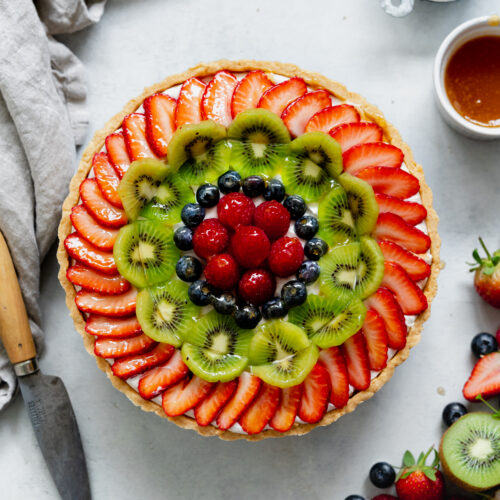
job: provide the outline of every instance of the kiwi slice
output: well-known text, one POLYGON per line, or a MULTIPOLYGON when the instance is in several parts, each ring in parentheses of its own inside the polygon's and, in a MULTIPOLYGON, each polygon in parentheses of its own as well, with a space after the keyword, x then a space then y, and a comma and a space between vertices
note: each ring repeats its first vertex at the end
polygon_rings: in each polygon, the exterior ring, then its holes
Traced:
POLYGON ((140 288, 167 281, 173 275, 176 263, 179 257, 179 252, 173 242, 173 233, 171 229, 159 222, 146 220, 139 220, 120 228, 113 250, 113 254, 119 273, 134 285, 140 288))
POLYGON ((137 219, 141 210, 156 194, 158 187, 166 176, 169 170, 167 165, 160 160, 150 159, 142 159, 133 162, 124 175, 118 187, 118 192, 129 221, 133 221, 137 219))
POLYGON ((328 297, 321 297, 317 295, 310 294, 304 304, 290 310, 288 318, 290 322, 295 324, 303 329, 311 340, 320 348, 327 348, 340 345, 353 335, 360 330, 364 322, 366 314, 366 308, 358 298, 354 298, 351 302, 346 305, 336 299, 328 297))
POLYGON ((363 235, 360 239, 360 254, 357 272, 356 293, 361 299, 365 299, 377 291, 382 281, 384 274, 384 258, 381 250, 378 244, 373 238, 363 235))
POLYGON ((184 338, 185 342, 182 347, 182 358, 191 371, 204 380, 211 382, 232 380, 242 373, 248 363, 248 355, 249 345, 253 334, 253 330, 244 330, 239 328, 232 317, 219 314, 215 311, 211 311, 200 319, 191 323, 184 331, 184 338))
POLYGON ((316 346, 312 344, 303 330, 294 324, 280 320, 274 320, 264 324, 253 337, 250 344, 249 355, 250 368, 253 374, 259 377, 266 383, 283 388, 299 384, 303 381, 318 359, 319 352, 316 346))
POLYGON ((146 288, 139 292, 136 303, 136 314, 143 332, 154 340, 178 347, 182 344, 183 332, 186 327, 199 312, 199 308, 188 300, 188 285, 178 280, 174 280, 168 283, 146 288))
POLYGON ((500 420, 494 418, 491 414, 481 412, 467 413, 454 423, 446 432, 441 441, 439 453, 442 466, 445 473, 451 480, 464 489, 472 491, 482 491, 497 486, 500 481, 500 420))
POLYGON ((355 224, 356 230, 359 235, 370 234, 375 227, 379 212, 379 207, 374 195, 373 187, 363 180, 346 173, 344 173, 338 177, 338 181, 344 189, 346 191, 350 209, 355 224))

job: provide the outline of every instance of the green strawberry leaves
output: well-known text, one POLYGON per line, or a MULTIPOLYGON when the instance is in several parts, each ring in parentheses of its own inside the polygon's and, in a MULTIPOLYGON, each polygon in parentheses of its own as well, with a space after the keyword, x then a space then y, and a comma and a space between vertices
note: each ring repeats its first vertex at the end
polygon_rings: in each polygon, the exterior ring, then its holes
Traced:
POLYGON ((408 450, 404 453, 401 470, 398 476, 397 480, 406 478, 415 472, 422 472, 429 480, 434 481, 436 480, 436 474, 439 464, 439 456, 437 450, 432 446, 425 454, 421 452, 416 462, 412 453, 408 450), (434 457, 431 465, 427 465, 426 463, 429 456, 434 451, 434 457))
POLYGON ((495 251, 492 256, 490 253, 481 237, 479 237, 479 241, 487 257, 483 259, 479 254, 479 252, 477 248, 473 250, 472 256, 475 262, 473 263, 468 263, 471 267, 470 271, 472 272, 481 269, 485 275, 490 276, 495 272, 497 266, 500 262, 500 250, 495 251))

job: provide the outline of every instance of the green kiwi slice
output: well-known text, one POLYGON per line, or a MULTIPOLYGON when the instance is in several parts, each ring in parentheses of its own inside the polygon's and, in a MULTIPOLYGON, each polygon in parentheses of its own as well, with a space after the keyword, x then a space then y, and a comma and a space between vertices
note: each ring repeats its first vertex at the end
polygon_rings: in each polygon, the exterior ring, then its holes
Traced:
POLYGON ((356 293, 361 299, 365 299, 377 291, 382 281, 384 274, 384 258, 381 250, 378 244, 373 238, 363 235, 360 239, 360 254, 357 272, 356 293))
POLYGON ((303 329, 311 340, 319 347, 324 349, 342 344, 350 337, 360 330, 364 322, 366 314, 366 308, 358 298, 354 298, 351 302, 346 305, 336 299, 310 294, 305 303, 290 310, 288 318, 290 322, 295 324, 303 329))
POLYGON ((494 418, 491 414, 481 412, 467 413, 454 423, 446 432, 441 441, 439 453, 442 466, 445 473, 451 480, 464 489, 472 491, 482 491, 499 485, 500 477, 500 420, 494 418))
POLYGON ((131 283, 140 288, 167 281, 173 275, 176 263, 179 257, 179 252, 174 244, 172 230, 160 222, 145 220, 139 220, 120 228, 113 250, 113 254, 119 273, 131 283))
POLYGON ((192 318, 198 316, 200 309, 188 300, 188 285, 178 280, 174 280, 167 283, 146 288, 139 292, 136 302, 136 314, 143 332, 154 340, 178 347, 182 344, 183 332, 187 325, 191 322, 192 318))

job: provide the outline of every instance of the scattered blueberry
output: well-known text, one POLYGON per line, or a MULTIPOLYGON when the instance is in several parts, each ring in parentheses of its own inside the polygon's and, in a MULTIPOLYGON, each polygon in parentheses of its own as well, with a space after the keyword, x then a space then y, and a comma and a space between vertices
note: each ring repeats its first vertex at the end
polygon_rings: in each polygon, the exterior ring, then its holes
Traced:
POLYGON ((239 192, 241 185, 241 177, 239 173, 235 171, 229 170, 220 176, 218 180, 218 186, 221 192, 225 194, 232 192, 239 192))
POLYGON ((284 207, 289 211, 291 218, 295 220, 300 218, 305 212, 307 207, 305 202, 301 196, 297 195, 289 195, 283 203, 284 207))
POLYGON ((193 231, 189 228, 185 226, 182 226, 175 230, 173 238, 175 244, 179 249, 184 251, 189 250, 193 248, 192 239, 193 235, 193 231))
POLYGON ((284 304, 287 308, 297 306, 304 303, 307 298, 307 289, 305 283, 301 281, 297 280, 293 280, 284 284, 281 291, 281 297, 284 304))
POLYGON ((318 279, 320 272, 320 268, 317 262, 309 261, 304 261, 299 268, 296 274, 297 278, 298 279, 306 284, 310 284, 314 282, 318 279))
POLYGON ((387 488, 391 486, 395 481, 396 475, 394 468, 389 464, 385 462, 379 462, 374 464, 370 470, 369 476, 371 481, 376 487, 381 488, 387 488))
POLYGON ((281 298, 275 297, 264 304, 262 308, 262 313, 265 319, 271 319, 282 318, 287 314, 288 310, 281 298))
POLYGON ((359 495, 349 495, 349 496, 344 499, 346 500, 365 500, 365 498, 359 495))
POLYGON ((494 352, 498 350, 498 345, 497 341, 494 336, 485 332, 483 332, 476 335, 473 339, 471 343, 471 349, 475 356, 480 357, 487 354, 494 352))
POLYGON ((323 240, 319 238, 315 237, 307 241, 304 247, 304 253, 307 258, 317 261, 324 255, 325 255, 328 250, 328 244, 323 240))
POLYGON ((203 220, 205 216, 205 208, 198 204, 192 203, 187 203, 182 209, 181 214, 181 218, 185 225, 190 228, 194 228, 200 224, 203 220))
POLYGON ((190 285, 188 289, 188 295, 192 303, 198 306, 204 306, 209 304, 211 297, 212 293, 212 289, 210 285, 207 281, 201 280, 197 280, 190 285))
POLYGON ((280 202, 282 201, 285 195, 285 188, 283 184, 280 180, 276 179, 272 179, 268 181, 268 182, 263 193, 264 198, 268 201, 273 200, 280 202))
POLYGON ((219 190, 216 185, 211 184, 207 183, 200 186, 197 190, 196 195, 196 199, 201 206, 207 208, 213 207, 218 203, 220 196, 219 190))
POLYGON ((258 307, 250 304, 246 304, 245 306, 239 307, 233 312, 233 316, 238 326, 243 329, 252 329, 256 327, 262 317, 261 313, 258 307))
POLYGON ((298 237, 307 240, 311 239, 317 232, 319 228, 319 223, 317 218, 313 216, 309 215, 304 215, 295 222, 295 231, 298 237))
POLYGON ((188 282, 193 282, 197 280, 200 276, 202 272, 202 265, 200 261, 194 257, 188 255, 184 255, 177 261, 176 268, 176 272, 178 277, 182 280, 188 282))
POLYGON ((212 295, 211 302, 215 310, 221 314, 228 315, 233 314, 236 308, 236 299, 230 292, 225 292, 219 295, 212 295))
POLYGON ((444 423, 448 426, 450 426, 457 420, 468 412, 466 408, 463 404, 456 402, 448 403, 443 410, 442 416, 444 423))
POLYGON ((249 176, 243 180, 242 187, 243 191, 245 195, 252 198, 262 195, 265 188, 265 183, 263 179, 259 176, 249 176))

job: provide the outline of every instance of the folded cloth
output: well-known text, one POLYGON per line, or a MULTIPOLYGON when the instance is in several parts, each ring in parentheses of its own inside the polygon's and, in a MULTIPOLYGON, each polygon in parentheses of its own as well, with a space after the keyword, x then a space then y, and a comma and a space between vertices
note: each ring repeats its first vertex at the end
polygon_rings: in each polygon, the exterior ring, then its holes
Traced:
MULTIPOLYGON (((75 163, 75 145, 83 143, 89 121, 85 111, 86 89, 82 64, 66 47, 52 38, 52 34, 71 33, 98 21, 103 13, 105 0, 39 0, 34 4, 32 0, 0 0, 0 30, 2 37, 0 48, 0 184, 0 229, 7 241, 16 269, 38 351, 42 350, 42 332, 40 327, 39 290, 40 264, 55 239, 61 207, 75 163)), ((11 400, 16 387, 15 378, 4 350, 0 343, 0 410, 11 400)))

